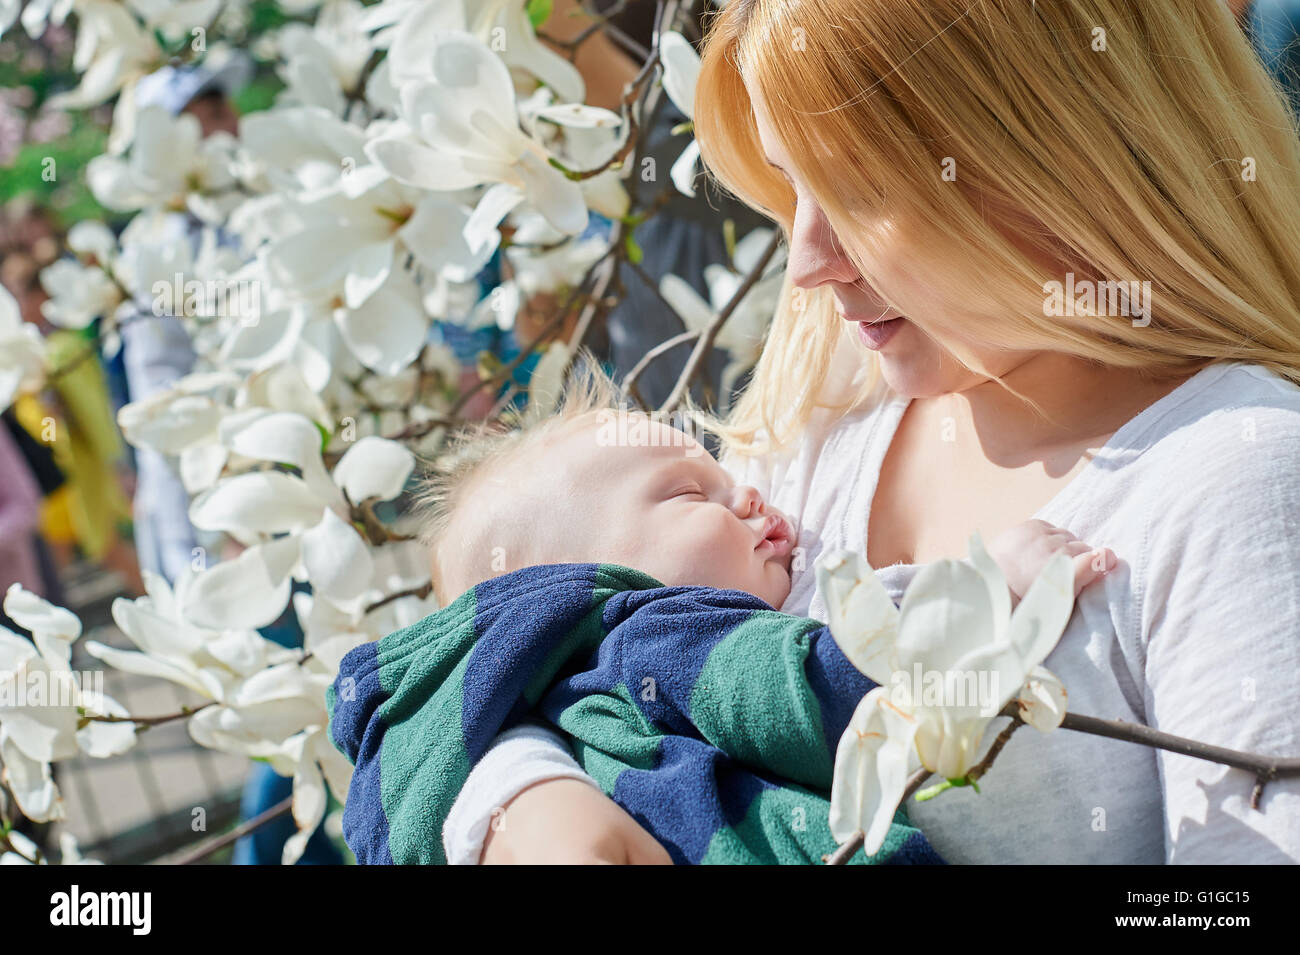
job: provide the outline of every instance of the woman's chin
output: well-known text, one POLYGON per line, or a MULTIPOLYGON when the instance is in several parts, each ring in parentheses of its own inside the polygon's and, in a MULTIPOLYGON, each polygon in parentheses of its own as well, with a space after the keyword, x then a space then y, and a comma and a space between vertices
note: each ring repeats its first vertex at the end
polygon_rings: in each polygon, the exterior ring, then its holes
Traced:
POLYGON ((894 393, 907 398, 928 398, 951 393, 969 385, 971 372, 952 360, 944 360, 944 354, 928 339, 924 339, 932 347, 912 349, 894 349, 876 354, 876 359, 884 381, 894 393))

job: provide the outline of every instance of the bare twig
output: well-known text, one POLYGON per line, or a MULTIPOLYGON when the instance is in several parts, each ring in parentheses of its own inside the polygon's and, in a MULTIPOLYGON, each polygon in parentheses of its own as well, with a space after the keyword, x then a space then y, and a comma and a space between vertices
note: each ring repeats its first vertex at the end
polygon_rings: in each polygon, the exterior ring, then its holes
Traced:
POLYGON ((293 796, 289 797, 250 820, 239 825, 229 832, 201 843, 194 849, 174 862, 177 865, 189 865, 200 861, 230 845, 243 836, 248 834, 292 810, 293 796))
POLYGON ((725 305, 716 315, 698 339, 683 371, 669 396, 660 407, 660 413, 673 412, 685 398, 693 381, 702 369, 706 358, 722 328, 743 299, 759 280, 780 244, 782 236, 779 231, 775 231, 759 259, 725 305))

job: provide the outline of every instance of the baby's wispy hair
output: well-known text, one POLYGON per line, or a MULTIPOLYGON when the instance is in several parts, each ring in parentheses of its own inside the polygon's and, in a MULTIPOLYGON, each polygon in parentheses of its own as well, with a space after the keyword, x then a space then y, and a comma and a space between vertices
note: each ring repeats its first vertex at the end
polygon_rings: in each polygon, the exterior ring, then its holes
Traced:
POLYGON ((578 353, 564 380, 552 413, 540 415, 524 413, 514 425, 496 421, 471 425, 451 434, 437 460, 427 465, 416 500, 421 513, 421 539, 430 549, 434 592, 440 604, 458 595, 445 593, 444 549, 451 521, 467 499, 493 473, 571 423, 597 411, 628 411, 627 402, 616 383, 603 371, 595 357, 586 351, 578 353))

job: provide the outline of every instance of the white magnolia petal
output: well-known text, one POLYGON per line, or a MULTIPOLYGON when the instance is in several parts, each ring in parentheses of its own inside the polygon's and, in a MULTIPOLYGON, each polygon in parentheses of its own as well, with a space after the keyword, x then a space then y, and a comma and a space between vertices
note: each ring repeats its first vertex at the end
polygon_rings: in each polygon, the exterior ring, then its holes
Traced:
POLYGON ((1016 647, 1027 669, 1041 663, 1057 644, 1072 614, 1074 606, 1074 573, 1072 559, 1062 551, 1051 557, 1020 602, 1011 617, 1008 634, 1011 644, 1016 647))
POLYGON ((300 550, 298 538, 290 536, 250 547, 233 560, 217 564, 194 577, 186 592, 183 613, 195 625, 216 630, 258 628, 274 622, 288 604, 291 586, 290 573, 298 561, 300 550))
POLYGON ((996 631, 988 589, 981 574, 965 562, 949 559, 927 565, 919 571, 909 586, 901 602, 898 636, 898 666, 910 673, 918 661, 927 670, 950 671, 958 659, 975 650, 993 644, 996 631))
POLYGON ((701 60, 691 43, 680 32, 668 31, 661 34, 659 41, 660 60, 663 68, 663 87, 670 99, 685 116, 693 118, 695 90, 701 68, 701 60))
POLYGON ((1016 698, 1021 719, 1041 732, 1048 732, 1060 726, 1068 708, 1068 693, 1060 679, 1042 666, 1035 666, 1030 672, 1024 686, 1016 698))
POLYGON ((888 691, 882 686, 870 692, 859 704, 837 748, 831 800, 830 821, 832 834, 838 842, 846 842, 858 831, 864 832, 864 852, 873 856, 883 844, 906 787, 906 781, 915 764, 913 739, 918 723, 913 716, 898 709, 888 699, 888 691))
POLYGON ((467 248, 477 255, 491 255, 500 242, 499 224, 507 214, 526 198, 524 194, 515 184, 499 183, 487 189, 465 222, 463 230, 463 238, 467 248))
POLYGON ((29 640, 16 634, 4 627, 0 626, 0 675, 17 672, 29 661, 37 657, 38 653, 33 643, 29 640))
POLYGON ((323 818, 327 802, 324 780, 316 761, 311 758, 302 758, 294 771, 293 784, 292 815, 299 830, 285 842, 282 855, 282 865, 294 865, 301 857, 312 834, 323 818))
MULTIPOLYGON (((124 753, 134 746, 137 739, 136 724, 132 722, 108 722, 92 720, 76 733, 77 744, 83 752, 94 758, 106 758, 124 753)), ((124 706, 105 694, 93 700, 87 699, 82 702, 89 712, 104 716, 125 717, 131 716, 124 706)))
POLYGON ((273 412, 239 419, 221 432, 223 443, 234 453, 259 460, 289 464, 298 468, 304 480, 326 505, 333 506, 337 503, 337 493, 322 460, 321 451, 323 440, 321 431, 311 418, 294 412, 273 412))
POLYGON ((529 422, 535 422, 552 413, 560 400, 566 371, 572 354, 563 342, 555 342, 548 347, 539 360, 529 381, 528 399, 525 420, 529 422))
POLYGON ((186 491, 191 494, 196 494, 211 487, 219 477, 228 459, 228 453, 225 447, 216 442, 186 448, 181 454, 179 460, 179 472, 186 491))
POLYGON ((115 669, 128 673, 164 679, 188 688, 205 697, 213 697, 213 688, 202 680, 192 666, 186 666, 185 662, 173 659, 165 659, 142 652, 125 650, 89 640, 85 645, 87 653, 115 669))
POLYGON ((398 269, 390 275, 389 281, 357 308, 336 310, 335 317, 340 335, 356 359, 369 368, 386 376, 397 375, 415 360, 428 335, 430 319, 423 309, 417 288, 407 272, 398 269))
POLYGON ((713 320, 713 309, 686 280, 670 272, 661 277, 659 285, 660 293, 681 319, 688 331, 703 331, 713 320))
POLYGON ((838 646, 853 665, 876 683, 887 686, 898 667, 897 652, 899 613, 876 574, 861 555, 848 551, 839 551, 822 556, 816 566, 817 586, 826 602, 829 626, 838 646))
MULTIPOLYGON (((33 761, 49 762, 70 758, 76 754, 76 725, 78 718, 75 707, 39 704, 18 707, 8 706, 0 709, 0 725, 17 748, 33 761)), ((69 695, 75 692, 75 687, 68 687, 69 695)))
POLYGON ((977 532, 972 535, 969 544, 970 561, 984 581, 989 593, 993 616, 998 628, 995 638, 1000 642, 1007 635, 1001 631, 1009 621, 1011 614, 1011 595, 1005 575, 984 546, 981 536, 977 532))
POLYGON ((367 301, 387 280, 392 269, 395 247, 395 243, 391 240, 363 245, 355 248, 351 256, 347 273, 344 280, 344 300, 347 307, 355 309, 367 301))
POLYGON ((488 241, 478 248, 472 247, 465 232, 472 211, 463 204, 435 195, 424 197, 417 205, 411 217, 398 231, 398 238, 423 266, 435 272, 448 270, 448 278, 455 280, 468 280, 486 265, 500 239, 495 223, 491 226, 488 241))
POLYGON ((670 178, 677 190, 687 197, 695 198, 696 194, 695 183, 699 173, 700 148, 697 140, 692 139, 674 162, 670 170, 670 178))
POLYGON ((321 500, 301 478, 281 472, 265 471, 242 474, 225 479, 195 498, 189 509, 190 521, 197 529, 234 532, 247 535, 261 533, 272 534, 302 530, 317 524, 325 507, 321 500))
POLYGON ((334 480, 342 487, 350 501, 357 504, 369 499, 391 500, 401 493, 414 467, 415 458, 409 449, 397 442, 375 436, 368 436, 361 439, 346 452, 335 467, 334 480))
POLYGON ((222 411, 211 398, 201 395, 166 392, 159 395, 125 405, 118 411, 117 422, 128 441, 133 445, 149 447, 163 454, 178 454, 191 445, 209 440, 215 432, 223 415, 222 411))
POLYGON ((71 612, 63 608, 57 607, 15 582, 8 587, 3 604, 4 611, 15 623, 32 633, 43 656, 55 655, 64 663, 68 662, 70 655, 70 644, 80 636, 82 631, 81 621, 71 612))
POLYGON ((35 822, 47 822, 64 818, 64 807, 48 762, 33 760, 24 754, 9 735, 5 728, 0 727, 0 760, 3 764, 0 778, 12 793, 23 815, 35 822))
POLYGON ((306 532, 302 538, 302 561, 314 593, 341 604, 355 600, 368 590, 373 570, 373 564, 368 547, 357 532, 332 511, 326 511, 320 524, 306 532))
POLYGON ((576 102, 569 102, 545 107, 536 113, 536 120, 550 122, 567 127, 581 129, 617 129, 622 123, 621 116, 613 111, 576 102))
POLYGON ((453 154, 441 153, 421 143, 402 137, 380 137, 366 144, 365 155, 399 182, 418 188, 440 191, 456 191, 479 185, 484 181, 480 172, 469 169, 453 154))
POLYGON ((578 183, 569 179, 560 171, 532 152, 525 152, 518 160, 515 166, 530 201, 552 226, 565 234, 579 235, 586 229, 589 217, 588 210, 578 183))

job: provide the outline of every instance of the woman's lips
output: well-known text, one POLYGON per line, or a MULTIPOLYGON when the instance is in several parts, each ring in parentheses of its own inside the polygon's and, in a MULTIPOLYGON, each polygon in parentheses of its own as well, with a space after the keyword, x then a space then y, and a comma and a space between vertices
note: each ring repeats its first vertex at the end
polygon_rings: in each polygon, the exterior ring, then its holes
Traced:
POLYGON ((907 320, 902 316, 889 320, 873 322, 858 322, 859 337, 869 349, 876 350, 882 349, 902 327, 907 320))
POLYGON ((859 339, 872 350, 880 350, 899 331, 906 320, 905 316, 897 315, 887 318, 888 312, 883 313, 877 312, 868 314, 860 312, 850 313, 837 307, 836 312, 844 319, 858 324, 859 339))

